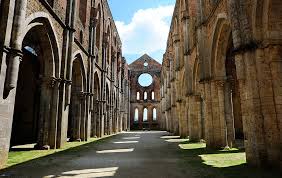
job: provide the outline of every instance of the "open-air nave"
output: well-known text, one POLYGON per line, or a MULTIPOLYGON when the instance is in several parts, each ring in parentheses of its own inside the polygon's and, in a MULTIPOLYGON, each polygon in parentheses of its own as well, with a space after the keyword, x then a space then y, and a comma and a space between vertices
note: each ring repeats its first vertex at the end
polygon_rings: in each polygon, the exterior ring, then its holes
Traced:
POLYGON ((107 177, 130 178, 282 178, 282 168, 282 0, 185 0, 148 1, 116 0, 0 0, 0 177, 20 177, 48 178, 67 177, 90 178, 107 177))

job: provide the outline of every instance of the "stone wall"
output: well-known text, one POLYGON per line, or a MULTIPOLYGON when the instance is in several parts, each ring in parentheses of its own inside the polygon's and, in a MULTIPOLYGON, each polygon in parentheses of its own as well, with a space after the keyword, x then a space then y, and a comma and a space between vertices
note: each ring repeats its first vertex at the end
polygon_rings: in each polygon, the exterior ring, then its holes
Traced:
POLYGON ((131 129, 159 129, 159 124, 161 116, 160 113, 160 77, 161 65, 156 61, 146 54, 141 57, 129 65, 130 79, 130 113, 131 129), (140 75, 147 74, 152 75, 152 83, 148 86, 142 86, 138 81, 140 75), (147 116, 148 120, 143 122, 144 110, 147 109, 147 116), (138 109, 138 121, 135 121, 135 110, 138 109), (153 119, 153 110, 156 109, 156 117, 158 118, 153 119), (146 91, 147 95, 147 98, 144 97, 146 91), (137 93, 139 93, 139 98, 137 98, 137 93), (151 93, 154 92, 154 94, 151 93))
MULTIPOLYGON (((67 140, 74 141, 86 141, 91 137, 116 133, 128 129, 129 95, 129 84, 126 60, 122 57, 121 42, 110 10, 106 0, 88 1, 84 4, 79 1, 72 0, 68 1, 64 0, 57 1, 47 0, 10 0, 1 2, 0 37, 1 50, 0 57, 0 146, 0 167, 5 165, 10 147, 10 139, 19 132, 12 132, 16 125, 23 130, 25 125, 17 122, 14 115, 14 106, 25 101, 17 100, 19 87, 26 88, 23 81, 28 79, 19 79, 18 75, 22 70, 24 61, 27 57, 37 59, 39 73, 34 75, 35 80, 29 81, 38 87, 39 99, 29 103, 38 103, 38 109, 32 109, 35 120, 38 124, 35 128, 36 141, 27 141, 21 144, 32 142, 39 149, 61 148, 67 140), (128 105, 121 110, 121 100, 128 105), (109 87, 106 94, 106 81, 109 87), (19 81, 24 84, 17 85, 19 81), (96 28, 99 23, 101 28, 96 28)), ((35 63, 29 63, 28 67, 34 67, 35 63)), ((17 139, 18 143, 23 141, 17 139)), ((25 116, 24 111, 21 117, 25 116)))
POLYGON ((179 134, 184 137, 188 136, 193 141, 205 140, 207 146, 212 148, 237 147, 236 140, 243 139, 248 163, 257 166, 273 166, 282 167, 282 148, 280 104, 281 86, 281 48, 282 32, 280 27, 281 13, 277 10, 281 5, 281 1, 275 0, 264 3, 260 1, 251 1, 221 0, 215 1, 177 0, 170 30, 166 52, 164 56, 161 79, 162 102, 162 127, 174 133, 179 134), (179 96, 174 99, 176 92, 179 96))

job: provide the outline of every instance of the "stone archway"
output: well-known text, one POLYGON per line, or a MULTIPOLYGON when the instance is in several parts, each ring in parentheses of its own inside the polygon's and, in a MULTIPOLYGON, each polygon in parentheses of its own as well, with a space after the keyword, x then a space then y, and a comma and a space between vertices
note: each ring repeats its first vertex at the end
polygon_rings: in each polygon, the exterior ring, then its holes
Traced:
POLYGON ((225 145, 231 147, 235 144, 235 133, 238 138, 243 139, 243 125, 242 121, 241 108, 239 88, 237 77, 235 61, 234 49, 233 44, 231 27, 227 21, 223 19, 219 19, 216 29, 214 39, 214 43, 212 47, 214 51, 212 54, 211 69, 211 75, 214 80, 212 86, 215 92, 212 96, 216 96, 212 98, 213 106, 213 121, 214 127, 220 129, 221 131, 215 133, 216 140, 220 142, 221 146, 225 145), (214 114, 218 112, 218 115, 214 114))
POLYGON ((67 136, 70 140, 71 141, 80 141, 84 139, 85 139, 85 110, 85 103, 84 86, 83 63, 80 55, 77 55, 73 61, 72 66, 72 80, 71 93, 71 97, 69 109, 68 123, 67 136))
POLYGON ((92 136, 96 136, 100 137, 101 135, 101 117, 102 119, 100 112, 100 103, 99 105, 100 99, 100 80, 98 75, 97 72, 94 75, 94 107, 94 117, 91 123, 92 123, 92 136))
POLYGON ((18 38, 23 39, 21 44, 23 53, 22 60, 19 67, 17 86, 12 131, 10 145, 12 146, 22 144, 36 144, 35 148, 42 149, 56 148, 57 127, 58 91, 59 81, 54 75, 58 76, 59 67, 58 48, 54 32, 53 31, 48 19, 43 17, 39 17, 34 19, 29 19, 26 32, 21 34, 25 35, 18 38))

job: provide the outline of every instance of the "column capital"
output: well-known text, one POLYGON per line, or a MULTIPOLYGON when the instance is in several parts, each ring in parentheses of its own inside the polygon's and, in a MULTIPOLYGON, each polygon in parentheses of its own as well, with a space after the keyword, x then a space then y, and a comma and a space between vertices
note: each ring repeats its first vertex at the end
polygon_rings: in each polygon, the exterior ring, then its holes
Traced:
POLYGON ((55 86, 60 84, 62 79, 54 77, 44 77, 40 79, 39 78, 39 83, 40 83, 42 87, 54 88, 55 86))
POLYGON ((181 20, 184 21, 185 21, 190 19, 189 12, 187 10, 183 10, 182 12, 181 10, 181 20))
POLYGON ((226 80, 222 79, 220 80, 216 80, 212 81, 215 82, 216 86, 219 87, 224 87, 226 83, 226 80))
POLYGON ((173 41, 176 45, 177 44, 180 42, 180 35, 178 34, 174 34, 173 37, 173 41))
POLYGON ((23 56, 23 54, 22 50, 16 49, 17 48, 8 47, 4 47, 4 51, 6 51, 10 53, 8 54, 15 56, 19 56, 20 58, 21 60, 23 56))

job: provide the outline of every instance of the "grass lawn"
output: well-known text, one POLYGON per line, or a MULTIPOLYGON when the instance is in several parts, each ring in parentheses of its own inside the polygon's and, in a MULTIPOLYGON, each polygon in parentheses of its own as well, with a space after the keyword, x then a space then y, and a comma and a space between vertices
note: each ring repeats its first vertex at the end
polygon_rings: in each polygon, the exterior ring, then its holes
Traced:
POLYGON ((5 168, 7 168, 21 163, 28 162, 28 161, 40 158, 45 157, 49 155, 61 153, 61 152, 64 154, 74 152, 78 149, 80 149, 87 148, 87 144, 99 141, 99 142, 103 141, 101 140, 108 137, 104 137, 102 138, 92 138, 88 140, 90 141, 84 142, 68 142, 62 147, 64 148, 53 150, 40 150, 20 151, 10 151, 8 156, 8 160, 6 165, 5 168))
POLYGON ((203 143, 195 143, 183 142, 185 143, 179 144, 181 157, 181 166, 187 169, 191 170, 191 174, 195 177, 204 178, 282 178, 281 173, 274 170, 270 170, 255 168, 247 165, 246 160, 246 156, 244 150, 235 149, 227 150, 214 150, 206 149, 206 145, 203 143))

